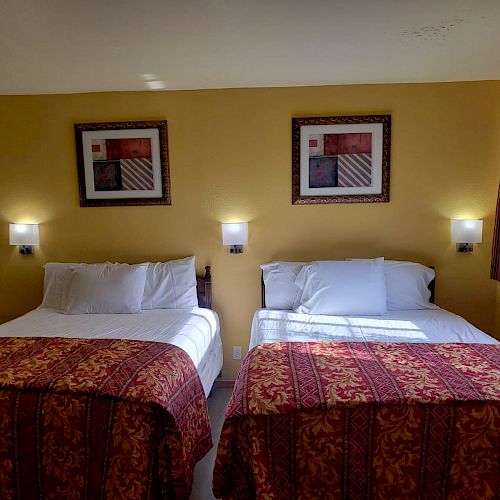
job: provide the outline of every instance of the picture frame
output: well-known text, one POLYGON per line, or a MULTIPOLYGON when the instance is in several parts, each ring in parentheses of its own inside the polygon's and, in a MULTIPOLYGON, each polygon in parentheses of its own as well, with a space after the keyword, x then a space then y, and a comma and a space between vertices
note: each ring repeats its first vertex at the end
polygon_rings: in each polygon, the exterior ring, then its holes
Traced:
POLYGON ((80 207, 124 206, 171 205, 171 199, 168 150, 168 137, 167 120, 160 121, 139 121, 83 123, 74 124, 80 201, 80 207))
POLYGON ((361 115, 356 116, 305 117, 292 119, 292 204, 297 205, 316 204, 389 202, 390 168, 391 115, 361 115))

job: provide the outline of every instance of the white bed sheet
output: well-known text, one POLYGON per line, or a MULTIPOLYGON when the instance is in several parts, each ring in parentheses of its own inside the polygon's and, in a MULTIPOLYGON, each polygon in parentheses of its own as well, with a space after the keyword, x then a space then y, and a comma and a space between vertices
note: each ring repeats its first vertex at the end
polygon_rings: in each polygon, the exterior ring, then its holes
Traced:
POLYGON ((222 367, 223 358, 218 315, 213 310, 195 307, 190 309, 167 309, 145 310, 137 314, 100 314, 68 315, 62 314, 53 309, 39 308, 0 326, 0 337, 60 337, 83 338, 119 339, 150 341, 169 343, 182 348, 191 358, 198 372, 207 397, 222 367))
POLYGON ((291 311, 260 309, 254 314, 249 349, 263 343, 294 341, 375 341, 398 342, 465 343, 481 343, 486 344, 499 343, 495 339, 478 329, 461 317, 443 309, 425 310, 391 311, 381 316, 363 316, 353 317, 299 314, 291 311))

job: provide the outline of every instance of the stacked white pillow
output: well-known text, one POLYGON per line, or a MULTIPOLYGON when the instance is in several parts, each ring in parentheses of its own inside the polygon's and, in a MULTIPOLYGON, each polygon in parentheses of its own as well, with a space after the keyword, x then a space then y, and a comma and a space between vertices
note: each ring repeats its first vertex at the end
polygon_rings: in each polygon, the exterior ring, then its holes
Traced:
MULTIPOLYGON (((371 315, 375 304, 380 308, 378 314, 383 314, 384 307, 379 307, 381 302, 373 302, 373 296, 368 306, 366 294, 374 292, 375 282, 379 294, 383 294, 380 282, 380 271, 370 270, 370 287, 367 280, 363 281, 360 277, 358 264, 321 264, 335 262, 379 262, 374 265, 380 267, 380 262, 383 261, 383 273, 385 280, 385 295, 386 307, 388 311, 425 309, 439 309, 436 305, 430 302, 430 291, 428 287, 435 276, 434 270, 419 263, 378 259, 367 260, 333 261, 321 261, 309 263, 295 262, 272 262, 261 266, 265 287, 265 297, 266 307, 272 309, 295 310, 303 312, 307 309, 312 314, 320 314, 313 304, 315 287, 327 287, 325 283, 318 285, 318 280, 324 282, 327 275, 322 276, 323 270, 328 270, 329 279, 341 279, 351 284, 345 285, 335 284, 333 289, 328 285, 329 293, 339 294, 346 292, 353 298, 358 295, 356 307, 358 315, 371 315), (378 275, 373 283, 373 271, 378 275), (332 277, 336 272, 337 278, 332 277), (314 272, 310 269, 314 265, 314 272)), ((320 297, 325 298, 326 289, 320 297)), ((346 306, 346 299, 342 304, 346 306)), ((350 308, 355 305, 351 302, 350 308)))
POLYGON ((434 280, 435 276, 434 270, 421 264, 412 262, 386 260, 384 264, 384 271, 386 280, 387 296, 387 307, 388 311, 407 310, 439 309, 439 307, 430 302, 431 294, 429 288, 429 284, 434 280))
POLYGON ((44 267, 45 270, 44 283, 43 299, 40 307, 56 309, 60 310, 63 298, 63 295, 67 281, 71 278, 72 271, 78 268, 89 265, 88 264, 72 263, 47 263, 44 267))
POLYGON ((356 261, 322 261, 314 262, 302 268, 297 277, 295 284, 301 291, 299 303, 295 310, 299 313, 349 316, 360 315, 381 315, 387 312, 386 299, 386 290, 384 270, 384 258, 370 260, 356 261))
POLYGON ((143 309, 169 309, 198 307, 196 284, 195 260, 193 256, 187 258, 161 263, 146 263, 134 265, 114 263, 93 264, 73 263, 46 263, 45 268, 44 293, 41 307, 56 309, 69 314, 92 313, 135 313, 143 309))
POLYGON ((65 284, 62 296, 61 311, 66 314, 117 314, 136 313, 140 312, 142 299, 146 280, 147 264, 138 265, 118 264, 107 264, 80 266, 72 270, 65 284))
POLYGON ((300 271, 306 263, 300 262, 277 262, 266 263, 260 266, 263 272, 263 278, 265 286, 265 302, 266 308, 288 310, 294 309, 296 303, 300 293, 299 287, 295 285, 295 281, 300 271))
POLYGON ((189 257, 187 258, 161 263, 149 263, 142 303, 142 309, 166 309, 189 308, 198 306, 196 273, 195 270, 195 257, 189 257))

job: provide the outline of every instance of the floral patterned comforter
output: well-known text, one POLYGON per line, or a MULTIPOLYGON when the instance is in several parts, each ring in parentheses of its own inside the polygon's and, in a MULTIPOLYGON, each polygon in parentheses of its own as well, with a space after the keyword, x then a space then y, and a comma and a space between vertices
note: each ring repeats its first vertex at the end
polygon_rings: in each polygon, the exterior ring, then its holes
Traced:
POLYGON ((174 345, 151 342, 120 340, 52 338, 0 338, 0 498, 93 499, 128 499, 187 498, 191 489, 193 470, 196 463, 211 447, 210 427, 204 392, 195 367, 187 354, 174 345))
POLYGON ((214 492, 218 498, 299 499, 417 499, 491 499, 500 497, 500 345, 460 344, 344 343, 297 343, 264 344, 255 347, 244 360, 229 403, 219 445, 214 477, 214 492))

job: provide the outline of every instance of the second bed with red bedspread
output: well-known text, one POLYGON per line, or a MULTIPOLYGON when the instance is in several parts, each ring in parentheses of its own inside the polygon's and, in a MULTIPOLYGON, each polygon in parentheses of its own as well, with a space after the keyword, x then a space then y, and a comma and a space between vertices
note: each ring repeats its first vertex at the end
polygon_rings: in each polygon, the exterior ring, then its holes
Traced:
POLYGON ((107 499, 129 499, 188 498, 195 464, 211 447, 210 425, 204 392, 194 364, 183 350, 170 344, 142 341, 91 339, 10 337, 0 339, 0 498, 107 499))
POLYGON ((500 345, 448 344, 283 342, 259 345, 252 350, 243 361, 227 411, 219 445, 214 477, 214 493, 220 498, 314 499, 339 498, 351 499, 374 498, 451 498, 476 499, 500 498, 500 345))

